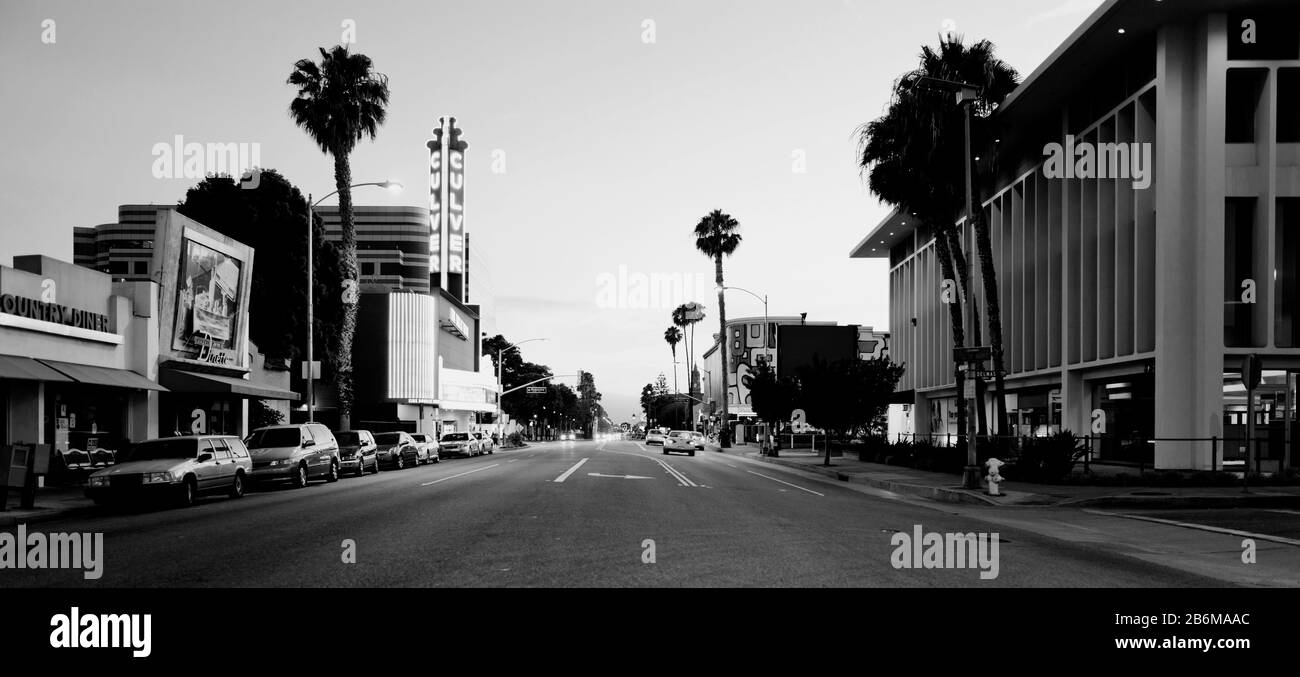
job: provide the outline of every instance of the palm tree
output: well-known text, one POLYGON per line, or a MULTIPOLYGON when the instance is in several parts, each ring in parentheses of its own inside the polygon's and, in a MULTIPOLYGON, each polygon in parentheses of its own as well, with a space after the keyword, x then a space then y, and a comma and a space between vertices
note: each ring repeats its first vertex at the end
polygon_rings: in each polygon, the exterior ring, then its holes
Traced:
MULTIPOLYGON (((321 60, 319 64, 307 59, 297 61, 286 83, 299 89, 288 110, 294 123, 305 131, 323 152, 333 156, 342 235, 343 294, 350 285, 353 290, 359 289, 355 226, 350 188, 352 183, 349 157, 358 142, 367 137, 374 139, 378 128, 384 123, 389 96, 387 77, 373 71, 371 59, 363 54, 351 54, 345 46, 339 45, 328 51, 320 47, 321 60)), ((342 323, 337 329, 334 372, 338 398, 341 429, 349 429, 353 403, 352 362, 352 346, 356 325, 357 307, 348 294, 345 299, 342 323)))
MULTIPOLYGON (((689 339, 685 341, 688 358, 688 373, 694 366, 693 356, 694 340, 694 325, 703 320, 703 305, 696 302, 690 302, 679 305, 672 313, 672 320, 674 325, 681 328, 685 337, 685 329, 690 328, 689 339)), ((688 392, 694 393, 692 384, 688 382, 688 392)), ((692 377, 688 374, 688 380, 692 377)))
POLYGON ((723 394, 719 440, 720 446, 724 448, 730 447, 729 435, 728 374, 730 367, 726 326, 723 268, 723 257, 733 254, 743 239, 738 231, 739 224, 735 219, 719 210, 714 210, 700 220, 694 230, 696 248, 714 261, 719 308, 719 345, 722 370, 721 382, 723 394))
MULTIPOLYGON (((971 149, 990 148, 993 135, 986 117, 1017 87, 1018 73, 993 55, 994 45, 985 39, 965 47, 961 35, 941 39, 938 49, 923 45, 918 68, 903 75, 894 85, 893 99, 885 115, 860 129, 861 151, 860 166, 869 172, 870 190, 884 201, 914 215, 935 234, 936 250, 945 279, 960 279, 966 302, 971 303, 970 272, 953 222, 965 206, 965 148, 964 111, 956 105, 951 93, 927 88, 922 77, 972 84, 980 89, 977 114, 971 125, 971 149)), ((999 433, 1007 430, 1002 375, 1004 363, 996 271, 994 267, 988 226, 978 202, 971 206, 995 368, 999 433)), ((950 304, 955 345, 963 345, 964 334, 959 304, 950 304)), ((978 315, 971 329, 975 345, 982 343, 978 315)), ((976 165, 972 182, 980 186, 976 165)), ((982 417, 982 406, 976 413, 982 417)))
POLYGON ((673 354, 674 384, 674 392, 679 392, 677 379, 676 356, 676 345, 681 341, 683 336, 681 330, 676 326, 671 326, 664 331, 664 340, 669 344, 673 354))

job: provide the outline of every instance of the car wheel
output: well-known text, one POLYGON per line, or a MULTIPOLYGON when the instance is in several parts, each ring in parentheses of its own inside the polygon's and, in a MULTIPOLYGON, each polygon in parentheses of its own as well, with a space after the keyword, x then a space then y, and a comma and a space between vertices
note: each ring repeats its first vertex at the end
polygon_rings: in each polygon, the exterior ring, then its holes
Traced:
POLYGON ((379 474, 380 470, 380 467, 377 454, 376 454, 373 461, 372 469, 374 474, 379 474))
POLYGON ((665 448, 664 448, 662 453, 666 455, 669 453, 667 449, 665 448))
POLYGON ((195 479, 190 477, 183 482, 181 497, 181 505, 185 507, 193 506, 196 502, 197 498, 197 487, 195 479))
POLYGON ((339 465, 337 461, 331 461, 329 473, 326 478, 327 482, 338 482, 340 475, 339 465))
POLYGON ((693 450, 692 449, 689 453, 690 456, 695 456, 695 451, 693 450))
POLYGON ((306 486, 308 482, 308 473, 306 465, 300 462, 292 479, 292 485, 297 488, 301 488, 306 486))
POLYGON ((245 493, 244 477, 243 473, 236 473, 228 496, 235 499, 243 497, 245 493))
POLYGON ((439 454, 438 456, 434 456, 432 462, 436 464, 436 463, 440 463, 441 458, 439 454))
POLYGON ((404 467, 404 457, 399 453, 396 458, 394 462, 395 468, 397 470, 402 470, 404 467))

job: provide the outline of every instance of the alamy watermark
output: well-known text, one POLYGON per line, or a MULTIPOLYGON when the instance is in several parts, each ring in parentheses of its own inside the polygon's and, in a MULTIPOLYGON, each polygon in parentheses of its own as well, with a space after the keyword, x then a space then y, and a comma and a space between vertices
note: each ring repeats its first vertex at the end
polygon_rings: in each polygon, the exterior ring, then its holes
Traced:
POLYGON ((657 309, 672 310, 685 303, 693 301, 704 301, 716 295, 716 284, 714 278, 708 274, 655 272, 647 273, 629 271, 627 266, 619 265, 617 273, 604 273, 597 276, 595 302, 599 309, 657 309))
POLYGON ((913 533, 897 532, 891 536, 890 542, 895 548, 891 556, 891 565, 896 569, 980 569, 979 577, 983 580, 997 579, 999 572, 999 533, 954 533, 924 532, 920 524, 914 526, 913 533))
POLYGON ((25 524, 18 524, 16 534, 0 533, 0 569, 84 569, 84 579, 99 580, 103 572, 103 533, 52 533, 28 532, 25 524))
POLYGON ((153 178, 164 179, 173 179, 177 178, 196 179, 222 174, 241 177, 241 188, 256 188, 260 182, 261 153, 259 143, 211 143, 185 142, 184 136, 176 134, 172 143, 160 142, 154 144, 150 153, 154 156, 152 171, 153 178))
POLYGON ((1077 142, 1073 135, 1067 135, 1063 144, 1053 142, 1044 145, 1043 152, 1046 159, 1042 168, 1046 179, 1133 179, 1133 189, 1141 190, 1148 188, 1152 183, 1153 153, 1152 144, 1148 142, 1108 143, 1077 142))

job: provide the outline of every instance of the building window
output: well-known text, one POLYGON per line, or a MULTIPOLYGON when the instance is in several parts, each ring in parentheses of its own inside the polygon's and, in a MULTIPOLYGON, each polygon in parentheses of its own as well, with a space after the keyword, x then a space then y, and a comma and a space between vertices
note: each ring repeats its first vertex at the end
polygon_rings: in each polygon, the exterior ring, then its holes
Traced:
POLYGON ((1226 201, 1224 238, 1224 340, 1226 346, 1235 347, 1255 346, 1253 320, 1256 304, 1251 301, 1250 291, 1257 297, 1263 290, 1255 273, 1255 198, 1229 197, 1226 201))
POLYGON ((1276 257, 1274 271, 1276 292, 1275 313, 1275 339, 1278 347, 1291 348, 1300 346, 1300 295, 1300 198, 1279 198, 1277 202, 1276 221, 1276 239, 1275 243, 1276 257))
POLYGON ((1226 116, 1225 143, 1254 143, 1256 139, 1256 131, 1257 115, 1268 71, 1264 69, 1228 69, 1225 95, 1226 116))
POLYGON ((134 274, 139 275, 148 275, 149 261, 142 261, 134 261, 134 274))
POLYGON ((370 276, 374 275, 375 267, 375 263, 360 263, 360 269, 361 275, 366 276, 370 276))
POLYGON ((1276 142, 1281 143, 1300 143, 1300 68, 1282 68, 1278 70, 1277 91, 1277 135, 1276 142))
POLYGON ((119 260, 114 261, 110 261, 106 272, 112 275, 123 275, 128 274, 128 268, 127 261, 119 260))
POLYGON ((380 274, 386 276, 401 277, 403 273, 403 266, 399 263, 384 262, 380 264, 380 274))

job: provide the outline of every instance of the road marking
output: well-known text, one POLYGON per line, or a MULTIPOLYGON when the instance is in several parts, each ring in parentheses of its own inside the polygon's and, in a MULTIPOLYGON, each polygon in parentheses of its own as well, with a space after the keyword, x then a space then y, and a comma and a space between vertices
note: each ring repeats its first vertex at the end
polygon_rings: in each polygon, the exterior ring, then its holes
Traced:
POLYGON ((563 483, 568 477, 589 460, 588 458, 583 458, 561 475, 553 481, 557 483, 563 483))
POLYGON ((626 479, 653 479, 652 477, 628 475, 609 475, 598 473, 588 473, 588 476, 595 477, 615 478, 626 479))
POLYGON ((813 494, 824 497, 826 495, 811 490, 764 474, 752 471, 746 471, 752 474, 798 489, 813 494))
POLYGON ((668 463, 657 458, 652 457, 650 458, 658 463, 683 486, 687 486, 694 487, 698 486, 683 474, 674 468, 668 463))
POLYGON ((1268 512, 1272 512, 1288 514, 1300 515, 1300 511, 1283 509, 1267 509, 1268 512))
POLYGON ((1261 534, 1238 530, 1196 523, 1178 521, 1152 517, 1085 509, 1085 511, 1094 514, 1144 521, 1231 535, 1246 538, 1250 538, 1295 546, 1300 546, 1300 540, 1265 534, 1261 534))
POLYGON ((495 467, 501 464, 493 464, 491 465, 478 468, 455 475, 424 483, 420 486, 428 486, 452 479, 495 467))
POLYGON ((516 462, 521 459, 514 459, 507 461, 507 463, 512 463, 516 462))

